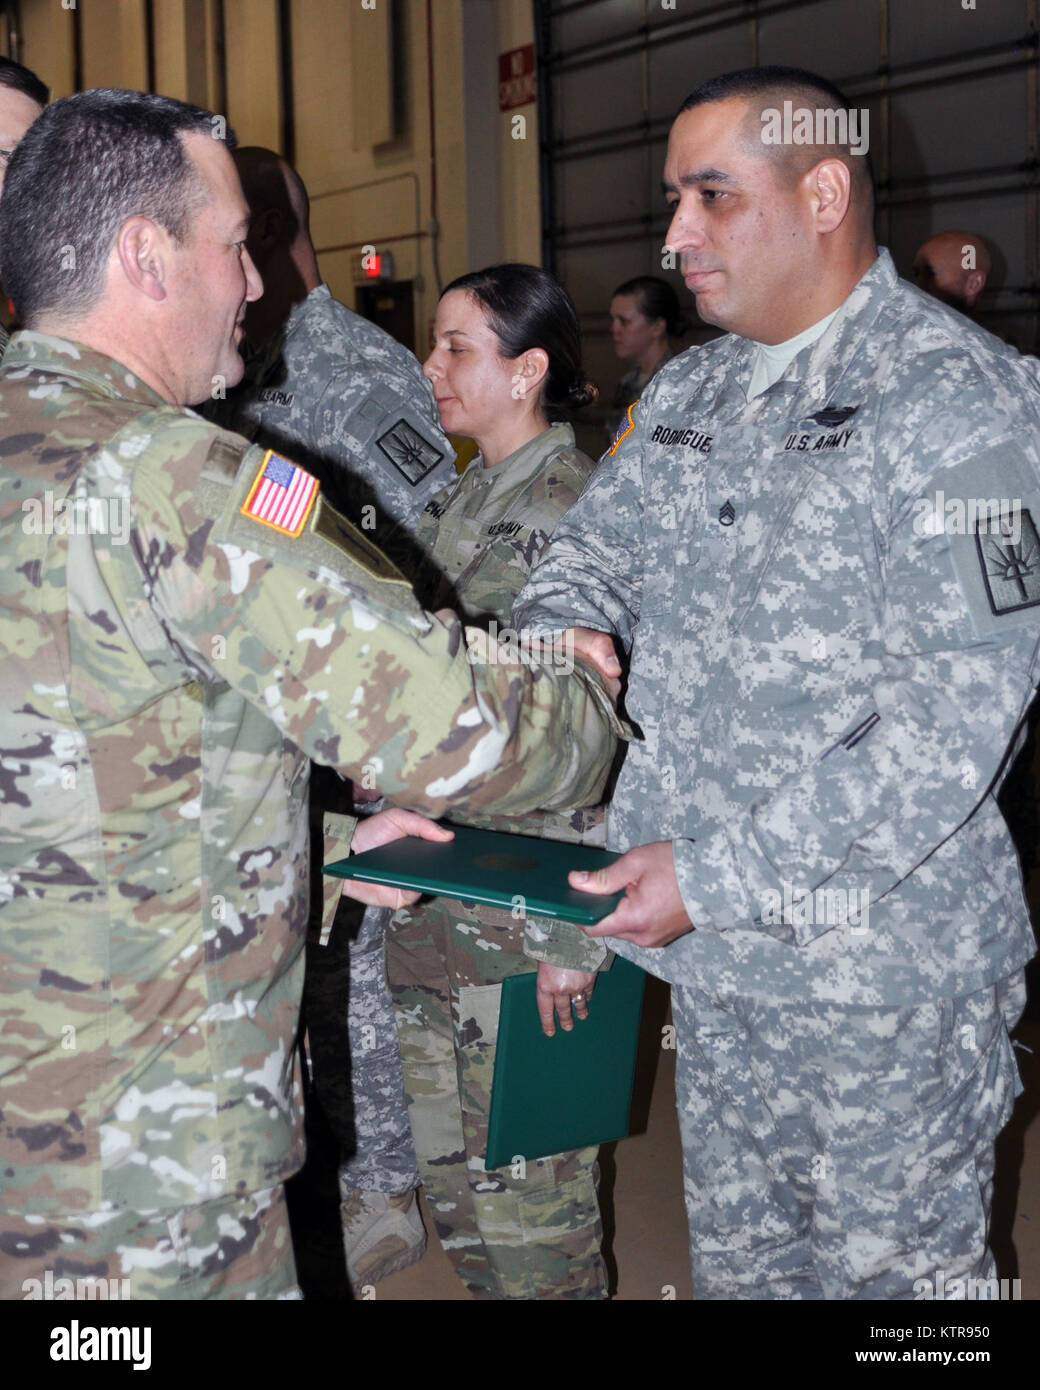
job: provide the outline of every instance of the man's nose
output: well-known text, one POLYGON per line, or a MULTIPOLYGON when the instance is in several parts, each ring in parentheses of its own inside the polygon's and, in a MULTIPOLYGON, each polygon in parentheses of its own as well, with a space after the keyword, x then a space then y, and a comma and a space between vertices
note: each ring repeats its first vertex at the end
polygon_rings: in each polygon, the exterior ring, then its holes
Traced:
POLYGON ((687 209, 677 208, 666 232, 665 247, 673 250, 698 249, 704 244, 705 236, 701 219, 687 209))

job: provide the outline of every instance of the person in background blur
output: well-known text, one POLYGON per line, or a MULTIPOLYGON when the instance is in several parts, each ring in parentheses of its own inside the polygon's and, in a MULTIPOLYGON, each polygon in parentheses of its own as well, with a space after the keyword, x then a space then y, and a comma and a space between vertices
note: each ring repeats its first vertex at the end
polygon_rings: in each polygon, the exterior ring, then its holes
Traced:
MULTIPOLYGON (((604 1298, 608 1286, 602 1258, 596 1147, 527 1161, 523 1177, 510 1168, 484 1170, 502 979, 537 970, 537 995, 543 1030, 554 1033, 554 1010, 566 1031, 587 1014, 587 1001, 606 951, 571 924, 519 918, 510 911, 440 898, 397 914, 387 938, 387 974, 397 1014, 406 1099, 427 1202, 446 1254, 469 1289, 479 1298, 604 1298)), ((464 276, 448 285, 438 305, 433 349, 423 368, 433 387, 444 431, 474 438, 481 450, 459 478, 431 499, 414 535, 433 565, 428 583, 416 587, 435 608, 454 607, 479 626, 508 625, 511 605, 562 515, 576 500, 596 465, 575 447, 573 428, 563 417, 597 397, 581 366, 580 330, 574 306, 558 281, 536 266, 506 263, 464 276)), ((468 824, 574 842, 603 842, 602 814, 580 810, 572 815, 535 814, 518 821, 495 816, 468 820, 468 824)))
MULTIPOLYGON (((49 101, 49 89, 31 70, 8 58, 0 56, 0 191, 9 160, 19 142, 49 101)), ((0 323, 0 356, 6 347, 9 337, 7 330, 0 323)))
POLYGON ((981 237, 960 230, 950 230, 938 234, 925 241, 918 250, 913 260, 913 276, 918 288, 974 319, 976 303, 985 286, 992 267, 991 255, 981 237))
POLYGON ((685 322, 675 290, 665 280, 650 275, 633 278, 617 286, 610 304, 611 328, 616 355, 632 365, 618 383, 606 420, 608 433, 612 440, 624 418, 627 408, 637 400, 653 376, 673 355, 668 338, 681 336, 685 329, 685 322))

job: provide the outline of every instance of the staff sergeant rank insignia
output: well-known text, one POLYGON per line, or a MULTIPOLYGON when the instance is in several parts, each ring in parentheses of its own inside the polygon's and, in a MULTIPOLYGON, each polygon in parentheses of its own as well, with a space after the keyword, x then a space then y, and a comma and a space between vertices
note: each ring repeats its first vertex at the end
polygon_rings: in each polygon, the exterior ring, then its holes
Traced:
POLYGON ((999 527, 978 526, 975 536, 975 544, 992 613, 997 616, 1040 604, 1040 540, 1028 509, 1010 517, 1001 516, 999 527))
POLYGON ((402 418, 375 442, 411 486, 416 486, 442 460, 443 453, 428 441, 402 418))

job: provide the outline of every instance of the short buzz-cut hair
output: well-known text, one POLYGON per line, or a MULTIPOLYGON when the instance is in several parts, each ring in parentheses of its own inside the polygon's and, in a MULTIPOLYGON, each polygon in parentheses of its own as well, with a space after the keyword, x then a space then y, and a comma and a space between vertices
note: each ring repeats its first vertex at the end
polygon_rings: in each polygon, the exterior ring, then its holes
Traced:
POLYGON ((96 89, 57 100, 33 123, 11 156, 0 201, 0 275, 22 321, 29 328, 49 311, 74 320, 90 311, 101 297, 108 258, 121 226, 132 216, 144 216, 165 228, 175 240, 184 241, 205 193, 180 137, 188 133, 208 134, 232 147, 235 137, 220 117, 204 109, 166 97, 117 89, 96 89))
POLYGON ((697 106, 733 98, 749 100, 750 106, 744 129, 747 147, 772 162, 779 182, 794 182, 823 158, 837 158, 849 168, 852 179, 852 197, 872 209, 874 190, 873 172, 868 150, 856 154, 848 142, 835 141, 823 144, 768 144, 762 138, 762 113, 768 109, 782 110, 784 100, 790 100, 793 106, 814 109, 822 107, 852 116, 854 109, 842 91, 827 79, 806 69, 779 65, 767 65, 731 71, 704 82, 687 97, 679 109, 678 115, 697 106))
POLYGON ((0 56, 0 86, 20 92, 41 107, 46 107, 50 98, 49 88, 30 69, 9 58, 0 56))

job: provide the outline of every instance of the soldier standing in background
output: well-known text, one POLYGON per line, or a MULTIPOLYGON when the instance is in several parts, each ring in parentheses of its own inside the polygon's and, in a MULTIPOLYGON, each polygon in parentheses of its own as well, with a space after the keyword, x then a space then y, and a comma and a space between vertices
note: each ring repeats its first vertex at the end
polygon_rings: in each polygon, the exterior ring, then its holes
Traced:
POLYGON ((969 317, 974 318, 976 302, 984 289, 992 267, 991 256, 982 238, 974 234, 952 230, 937 234, 924 242, 914 256, 913 275, 918 287, 969 317))
POLYGON ((607 846, 627 852, 604 872, 570 879, 591 891, 627 890, 621 906, 588 934, 671 982, 678 1046, 677 1085, 696 1298, 934 1298, 993 1268, 986 1244, 995 1139, 1020 1087, 1008 1033, 1023 1008, 1023 967, 1035 949, 1015 854, 993 796, 1034 685, 1040 632, 1040 419, 1027 374, 1001 342, 901 281, 873 234, 873 193, 859 113, 825 80, 795 69, 763 67, 725 75, 694 91, 672 125, 664 174, 674 247, 702 318, 729 332, 664 366, 519 596, 513 625, 551 631, 576 625, 576 643, 601 651, 615 632, 632 654, 625 704, 646 740, 630 746, 609 811, 607 846), (781 111, 807 112, 818 143, 772 142, 781 111))
MULTIPOLYGON (((0 614, 5 656, 0 675, 5 736, 0 853, 0 1091, 0 1297, 17 1298, 40 1276, 129 1279, 131 1298, 296 1297, 283 1183, 302 1161, 298 1070, 294 1057, 308 897, 307 783, 311 758, 350 778, 378 758, 385 791, 436 816, 448 807, 562 808, 601 796, 618 726, 602 685, 587 673, 503 665, 491 642, 478 665, 458 619, 423 614, 403 577, 326 503, 316 479, 288 458, 247 444, 183 408, 242 373, 237 348, 246 306, 262 292, 245 244, 249 213, 216 116, 167 98, 99 89, 56 102, 31 127, 12 159, 0 212, 0 255, 25 331, 13 337, 0 373, 0 614)), ((355 849, 411 834, 443 838, 421 815, 394 810, 336 830, 355 849)), ((366 900, 393 906, 409 899, 377 889, 366 900)))
MULTIPOLYGON (((8 58, 0 56, 0 191, 8 163, 14 150, 26 131, 49 101, 49 90, 31 70, 8 58)), ((5 329, 0 325, 0 356, 6 346, 9 336, 5 329)))
MULTIPOLYGON (((554 1009, 566 1030, 572 1027, 571 1008, 583 1019, 597 970, 609 953, 571 923, 519 917, 516 912, 440 896, 395 916, 387 945, 387 974, 398 1014, 405 1087, 428 1209, 450 1262, 477 1298, 602 1298, 608 1295, 598 1200, 598 1147, 540 1156, 519 1174, 508 1164, 491 1171, 484 1166, 503 979, 536 971, 536 996, 545 1033, 555 1033, 554 1009)), ((433 561, 433 586, 416 589, 425 605, 458 609, 474 625, 508 626, 511 605, 560 518, 578 497, 596 465, 575 446, 573 426, 565 418, 597 397, 582 368, 580 328, 573 303, 557 280, 538 266, 506 263, 464 275, 448 285, 437 307, 434 346, 422 369, 432 382, 444 427, 476 440, 480 452, 454 484, 430 500, 416 533, 433 561)), ((479 827, 574 843, 602 844, 602 811, 582 810, 569 815, 470 818, 479 827)))

